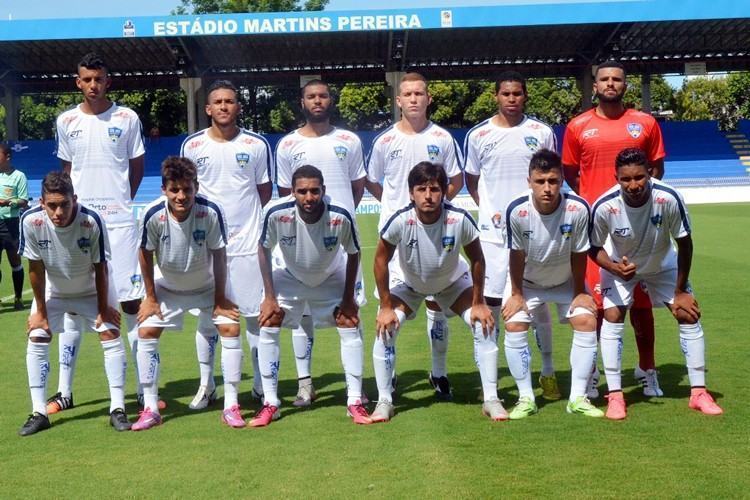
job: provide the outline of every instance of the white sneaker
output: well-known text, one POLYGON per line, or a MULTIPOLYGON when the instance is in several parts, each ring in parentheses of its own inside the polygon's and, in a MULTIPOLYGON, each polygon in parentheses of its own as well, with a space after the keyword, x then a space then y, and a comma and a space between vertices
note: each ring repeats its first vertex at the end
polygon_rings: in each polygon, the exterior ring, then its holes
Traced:
POLYGON ((387 422, 394 416, 394 407, 391 401, 379 401, 378 402, 374 410, 370 416, 372 423, 387 422))
POLYGON ((491 420, 496 421, 504 421, 509 419, 509 415, 499 399, 493 398, 483 403, 482 410, 483 414, 490 418, 491 420))
POLYGON ((208 405, 216 401, 216 389, 214 388, 209 392, 207 386, 200 386, 194 398, 189 405, 189 409, 198 410, 205 409, 208 405))
POLYGON ((600 377, 600 373, 597 367, 590 376, 589 383, 587 387, 586 396, 590 399, 595 399, 599 397, 599 392, 598 388, 600 377))
POLYGON ((307 381, 306 383, 302 383, 299 387, 297 395, 295 400, 292 404, 296 407, 306 407, 310 406, 315 399, 317 399, 317 395, 311 381, 307 381))
POLYGON ((644 395, 650 397, 662 397, 664 394, 660 387, 658 380, 657 371, 654 369, 642 370, 639 365, 636 365, 634 372, 634 376, 642 385, 644 395))

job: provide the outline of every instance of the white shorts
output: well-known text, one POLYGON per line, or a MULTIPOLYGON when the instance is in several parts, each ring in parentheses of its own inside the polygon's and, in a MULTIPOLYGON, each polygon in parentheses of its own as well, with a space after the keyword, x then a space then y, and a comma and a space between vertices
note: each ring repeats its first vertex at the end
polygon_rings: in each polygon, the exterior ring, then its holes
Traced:
POLYGON ((416 291, 403 282, 398 282, 395 286, 390 288, 390 293, 398 298, 408 306, 412 313, 407 319, 413 319, 421 303, 428 297, 437 302, 441 309, 447 317, 455 316, 455 313, 450 309, 463 292, 473 286, 472 278, 467 271, 448 287, 441 291, 430 295, 421 293, 416 291))
MULTIPOLYGON (((405 282, 403 272, 400 266, 400 262, 398 256, 398 248, 396 248, 391 259, 388 264, 389 274, 389 284, 388 282, 389 290, 405 282)), ((424 300, 435 302, 435 298, 432 295, 427 295, 424 300)), ((376 286, 373 292, 374 296, 379 300, 379 293, 376 286)), ((463 255, 459 255, 459 259, 465 262, 463 255)))
POLYGON ((263 298, 263 283, 260 273, 257 253, 250 255, 227 256, 228 279, 227 280, 227 295, 232 297, 239 308, 240 314, 246 317, 258 317, 260 304, 263 298))
POLYGON ((312 317, 315 328, 336 327, 334 312, 340 305, 345 285, 346 270, 343 266, 316 287, 312 288, 298 280, 286 270, 277 268, 273 272, 273 279, 278 303, 285 313, 282 326, 290 328, 298 327, 304 314, 312 317))
MULTIPOLYGON (((119 331, 120 329, 118 325, 107 323, 103 323, 100 327, 96 328, 96 319, 99 313, 96 295, 70 298, 50 297, 46 299, 47 318, 50 329, 52 333, 56 334, 64 331, 64 315, 68 313, 79 315, 85 320, 85 326, 89 331, 98 332, 103 332, 109 330, 119 331)), ((112 308, 117 308, 117 301, 111 286, 110 293, 108 298, 109 304, 112 308)), ((31 307, 31 313, 37 312, 36 301, 34 298, 31 307)))
MULTIPOLYGON (((587 309, 582 307, 578 307, 571 311, 570 306, 573 299, 574 291, 572 281, 552 288, 538 288, 526 286, 523 287, 523 293, 528 313, 522 310, 513 315, 507 322, 512 322, 531 323, 534 318, 534 314, 537 309, 542 306, 549 303, 555 303, 557 310, 559 323, 568 323, 568 319, 577 316, 585 314, 593 315, 593 313, 587 309)), ((508 288, 508 297, 510 294, 510 288, 508 288)))
MULTIPOLYGON (((181 330, 183 326, 183 314, 191 309, 197 309, 201 313, 212 315, 214 306, 214 288, 198 292, 194 291, 178 292, 169 290, 160 285, 158 279, 155 284, 157 298, 159 302, 163 320, 155 315, 151 316, 138 326, 168 329, 181 330)), ((212 319, 214 324, 238 324, 238 322, 223 316, 218 316, 212 319)))
POLYGON ((508 274, 509 260, 509 250, 504 244, 479 240, 481 245, 485 261, 485 273, 484 296, 501 299, 503 298, 505 291, 508 274))
POLYGON ((672 304, 674 300, 674 291, 677 280, 677 268, 667 269, 655 274, 647 275, 638 275, 629 281, 622 281, 614 275, 601 268, 601 291, 604 309, 615 307, 630 307, 633 302, 633 295, 637 286, 641 285, 648 294, 654 307, 664 307, 665 303, 672 304))
POLYGON ((138 259, 138 228, 134 225, 108 228, 108 234, 111 252, 111 273, 110 280, 114 283, 119 303, 141 299, 145 296, 145 291, 138 259))

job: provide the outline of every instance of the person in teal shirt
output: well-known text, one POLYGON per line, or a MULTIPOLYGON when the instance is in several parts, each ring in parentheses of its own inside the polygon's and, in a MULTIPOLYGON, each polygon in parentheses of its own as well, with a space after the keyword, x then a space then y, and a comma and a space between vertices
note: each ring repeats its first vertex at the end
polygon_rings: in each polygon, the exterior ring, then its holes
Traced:
MULTIPOLYGON (((24 309, 22 298, 24 275, 22 261, 18 254, 19 236, 19 212, 28 206, 28 198, 27 177, 20 171, 15 169, 11 163, 11 148, 5 143, 0 143, 0 259, 2 255, 2 249, 6 251, 12 271, 12 278, 15 296, 14 309, 19 310, 24 309)), ((3 275, 0 270, 0 281, 3 275)))

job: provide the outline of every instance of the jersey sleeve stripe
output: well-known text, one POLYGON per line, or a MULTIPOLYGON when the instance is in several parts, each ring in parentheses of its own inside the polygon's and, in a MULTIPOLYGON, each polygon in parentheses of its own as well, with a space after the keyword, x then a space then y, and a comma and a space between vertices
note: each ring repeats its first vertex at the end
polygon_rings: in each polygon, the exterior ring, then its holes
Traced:
POLYGON ((462 150, 459 143, 455 138, 451 137, 454 145, 454 152, 455 160, 462 174, 465 167, 464 162, 462 158, 461 152, 462 150))
POLYGON ((103 225, 100 215, 95 211, 81 205, 81 212, 93 218, 97 225, 99 229, 99 262, 106 262, 106 257, 104 235, 106 229, 103 225))
POLYGON ((414 207, 413 203, 410 204, 396 211, 387 221, 380 232, 381 237, 385 232, 393 221, 401 214, 408 211, 414 207))
POLYGON ((512 235, 512 227, 510 223, 511 214, 515 208, 522 204, 528 200, 528 196, 527 195, 521 196, 511 201, 508 205, 505 216, 505 221, 507 232, 507 247, 512 250, 512 243, 513 240, 512 235))
POLYGON ((148 236, 148 232, 147 227, 149 220, 156 214, 160 211, 165 209, 165 201, 160 201, 155 205, 148 209, 144 216, 143 221, 143 230, 141 240, 141 248, 146 248, 148 236))
POLYGON ((348 220, 350 224, 351 228, 351 232, 354 244, 358 251, 360 250, 360 245, 357 239, 355 223, 350 213, 342 207, 330 204, 328 207, 330 212, 340 213, 345 216, 348 220))
POLYGON ((43 211, 43 207, 39 206, 26 211, 21 217, 19 223, 20 229, 19 231, 20 235, 18 255, 22 255, 25 247, 25 232, 23 229, 23 222, 25 218, 29 216, 43 211))
POLYGON ((225 223, 223 213, 220 207, 215 203, 205 198, 201 197, 196 197, 195 199, 196 203, 207 207, 215 211, 217 215, 217 219, 219 224, 220 231, 225 245, 228 243, 226 232, 225 223))
POLYGON ((264 217, 263 226, 260 238, 260 245, 262 245, 262 242, 266 239, 266 235, 269 222, 271 215, 275 212, 293 207, 295 203, 293 200, 288 202, 280 203, 268 209, 264 217))
POLYGON ((652 184, 652 189, 659 191, 663 191, 672 195, 675 199, 679 210, 682 223, 687 233, 691 233, 691 229, 689 223, 686 209, 679 194, 673 189, 664 185, 655 184, 652 184))

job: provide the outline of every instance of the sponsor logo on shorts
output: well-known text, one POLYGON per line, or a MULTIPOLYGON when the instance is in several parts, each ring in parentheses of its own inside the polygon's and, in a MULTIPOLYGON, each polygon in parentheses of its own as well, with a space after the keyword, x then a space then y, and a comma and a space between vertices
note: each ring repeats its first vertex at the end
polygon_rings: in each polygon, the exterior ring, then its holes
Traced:
POLYGON ((651 223, 657 228, 660 228, 662 224, 663 220, 663 218, 661 214, 656 214, 650 218, 651 223))
POLYGON ((435 161, 437 160, 440 153, 440 148, 436 145, 427 145, 427 151, 430 161, 435 161))
POLYGON ((247 166, 250 160, 250 155, 246 153, 237 153, 236 155, 236 159, 237 163, 240 168, 243 168, 247 166))
POLYGON ((193 231, 192 236, 194 241, 198 246, 202 246, 206 239, 206 234, 205 230, 197 230, 193 231))
POLYGON ((530 151, 535 152, 539 149, 539 142, 537 138, 532 136, 527 136, 523 138, 526 145, 530 151))
POLYGON ((108 135, 111 141, 113 142, 117 142, 120 137, 121 137, 123 130, 117 127, 109 127, 108 130, 108 135))
POLYGON ((452 251, 454 249, 455 245, 455 237, 451 236, 446 236, 442 238, 442 245, 444 250, 448 252, 452 251))
POLYGON ((325 237, 324 236, 323 241, 325 248, 329 251, 333 250, 337 245, 338 243, 338 236, 328 236, 330 237, 325 237))
POLYGON ((338 159, 342 161, 345 160, 348 153, 348 149, 346 147, 342 146, 336 146, 333 148, 335 154, 338 159))
POLYGON ((572 224, 562 224, 560 227, 560 231, 562 235, 564 240, 566 240, 570 239, 572 232, 573 227, 572 224))
POLYGON ((280 238, 279 243, 282 246, 292 246, 296 245, 296 236, 285 236, 280 238))
POLYGON ((84 238, 79 238, 77 241, 77 245, 83 254, 88 254, 91 248, 91 242, 89 238, 88 238, 82 237, 84 238))
POLYGON ((643 129, 641 124, 637 123, 628 123, 627 126, 627 130, 631 137, 635 139, 639 138, 642 133, 643 129))
POLYGON ((622 227, 624 228, 615 228, 613 233, 615 236, 625 238, 630 236, 631 234, 631 228, 627 227, 622 227))

